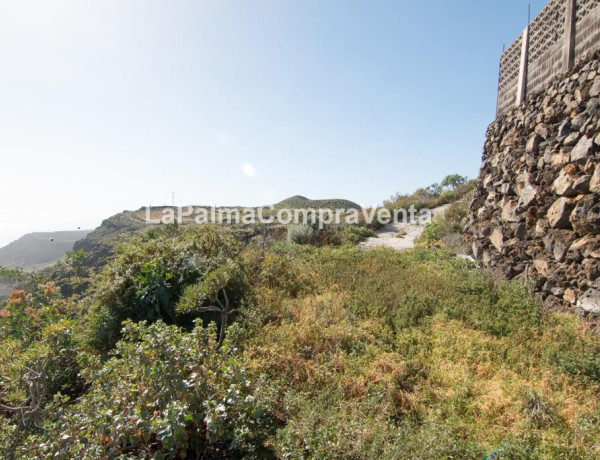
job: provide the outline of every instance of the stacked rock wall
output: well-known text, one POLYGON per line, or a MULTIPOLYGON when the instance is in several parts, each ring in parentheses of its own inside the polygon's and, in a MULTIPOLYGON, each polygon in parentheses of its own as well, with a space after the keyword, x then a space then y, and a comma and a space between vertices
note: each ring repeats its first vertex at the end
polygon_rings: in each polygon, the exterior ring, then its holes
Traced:
POLYGON ((570 73, 554 80, 544 92, 532 95, 521 105, 508 111, 489 126, 483 154, 483 163, 465 231, 465 239, 474 256, 483 266, 490 268, 508 278, 520 278, 534 281, 536 287, 543 295, 548 306, 566 305, 593 313, 600 313, 600 54, 596 53, 590 60, 579 63, 570 73))

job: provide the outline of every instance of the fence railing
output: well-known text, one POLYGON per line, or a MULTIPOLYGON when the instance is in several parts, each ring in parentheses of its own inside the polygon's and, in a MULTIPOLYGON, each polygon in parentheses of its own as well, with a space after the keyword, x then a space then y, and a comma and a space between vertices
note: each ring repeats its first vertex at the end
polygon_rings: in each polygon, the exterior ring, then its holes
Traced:
POLYGON ((500 60, 497 107, 497 116, 501 116, 512 107, 521 103, 527 95, 544 90, 552 79, 558 75, 569 70, 579 61, 600 48, 600 0, 551 0, 547 5, 503 53, 500 60))

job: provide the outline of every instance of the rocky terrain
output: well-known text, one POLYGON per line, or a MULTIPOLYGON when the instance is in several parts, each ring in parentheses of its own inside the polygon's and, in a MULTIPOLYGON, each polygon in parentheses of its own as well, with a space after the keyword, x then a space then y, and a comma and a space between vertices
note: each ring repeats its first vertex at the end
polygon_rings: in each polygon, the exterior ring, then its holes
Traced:
POLYGON ((465 240, 477 260, 505 277, 532 280, 543 295, 547 308, 573 307, 585 312, 600 314, 600 53, 581 63, 569 74, 556 79, 545 92, 528 97, 527 101, 496 120, 488 128, 479 180, 465 230, 465 240))

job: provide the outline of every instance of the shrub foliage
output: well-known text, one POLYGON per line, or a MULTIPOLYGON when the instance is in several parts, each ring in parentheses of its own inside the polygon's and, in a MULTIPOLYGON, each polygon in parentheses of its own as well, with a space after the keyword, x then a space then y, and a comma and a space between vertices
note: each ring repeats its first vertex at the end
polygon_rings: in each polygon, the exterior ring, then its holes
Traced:
MULTIPOLYGON (((544 312, 526 285, 501 282, 435 245, 401 253, 386 250, 361 251, 344 242, 320 247, 255 239, 245 245, 227 228, 209 226, 185 230, 169 226, 132 239, 98 274, 91 274, 89 291, 79 297, 64 299, 54 283, 14 291, 0 306, 0 458, 336 458, 479 459, 489 454, 499 458, 598 458, 600 436, 600 344, 578 317, 544 312)), ((328 230, 349 240, 362 235, 359 226, 328 230)), ((447 180, 444 187, 463 187, 447 180)))

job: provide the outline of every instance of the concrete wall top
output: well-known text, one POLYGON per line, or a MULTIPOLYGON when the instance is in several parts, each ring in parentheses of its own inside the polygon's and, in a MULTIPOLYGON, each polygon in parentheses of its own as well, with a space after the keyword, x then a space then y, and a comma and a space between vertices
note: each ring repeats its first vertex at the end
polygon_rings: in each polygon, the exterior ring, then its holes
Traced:
POLYGON ((553 78, 571 69, 574 64, 600 48, 600 0, 551 0, 510 46, 501 55, 498 87, 497 116, 503 115, 512 107, 521 103, 526 95, 536 93, 545 89, 553 78))

